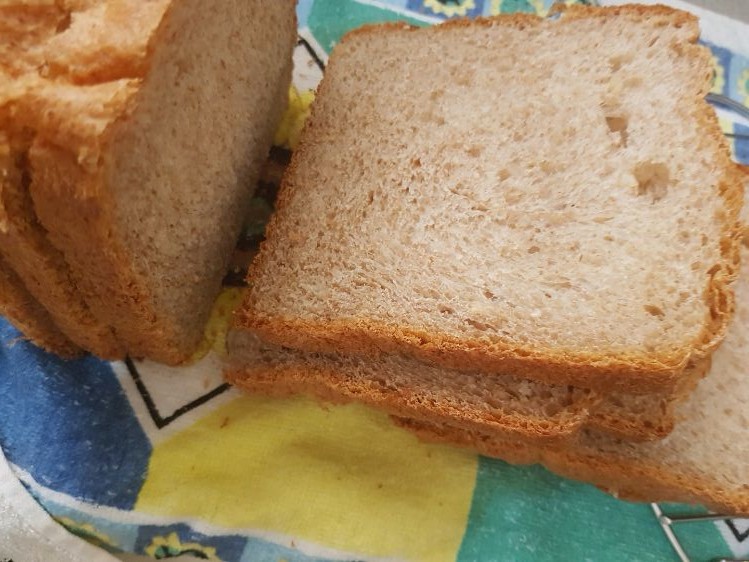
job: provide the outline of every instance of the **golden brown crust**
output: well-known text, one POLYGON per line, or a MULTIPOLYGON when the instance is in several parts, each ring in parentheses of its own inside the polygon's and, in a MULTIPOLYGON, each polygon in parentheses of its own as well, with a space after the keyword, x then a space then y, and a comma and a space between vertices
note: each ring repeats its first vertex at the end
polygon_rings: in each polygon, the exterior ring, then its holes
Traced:
POLYGON ((401 388, 391 389, 378 385, 375 380, 351 384, 338 371, 313 369, 303 363, 295 367, 272 369, 258 364, 246 369, 228 369, 225 373, 226 380, 244 391, 277 397, 286 397, 301 394, 312 396, 322 401, 337 404, 359 401, 384 410, 392 415, 418 418, 426 422, 445 423, 471 431, 492 431, 526 441, 563 445, 574 439, 582 428, 591 428, 612 436, 634 441, 648 441, 665 437, 674 427, 672 404, 658 417, 651 414, 646 422, 598 413, 601 397, 591 395, 572 406, 570 412, 550 417, 535 417, 518 414, 509 414, 501 416, 488 416, 484 411, 457 408, 427 400, 417 392, 401 388), (650 417, 658 419, 657 423, 649 422, 650 417))
POLYGON ((0 315, 4 316, 38 347, 65 358, 73 358, 82 354, 82 350, 61 333, 47 312, 26 289, 21 280, 5 262, 0 257, 0 315))
POLYGON ((579 352, 574 354, 544 349, 512 348, 499 343, 488 349, 484 342, 465 341, 443 334, 422 332, 408 327, 383 326, 374 322, 360 320, 355 323, 333 322, 321 325, 294 319, 265 318, 249 310, 247 299, 237 316, 239 325, 252 331, 268 342, 307 351, 332 353, 338 351, 360 355, 369 355, 381 351, 388 353, 405 353, 426 362, 432 362, 450 369, 508 373, 550 384, 568 384, 604 392, 618 391, 636 394, 672 391, 676 387, 689 359, 686 352, 681 356, 647 360, 634 353, 628 356, 621 353, 614 357, 604 357, 591 353, 579 352))
POLYGON ((13 268, 35 300, 47 309, 57 327, 79 345, 105 358, 117 358, 122 356, 122 349, 116 341, 111 330, 97 321, 81 298, 70 278, 68 268, 61 254, 50 243, 43 228, 38 224, 29 193, 29 182, 34 181, 28 171, 26 154, 23 148, 12 150, 8 144, 3 142, 4 135, 0 134, 0 205, 6 218, 0 232, 0 252, 9 266, 13 268))
POLYGON ((334 369, 313 368, 305 364, 275 368, 258 364, 241 370, 228 369, 225 374, 226 380, 245 391, 280 397, 302 394, 310 395, 322 401, 339 404, 356 401, 380 408, 393 415, 415 417, 426 420, 452 424, 470 430, 496 431, 504 435, 535 442, 552 443, 562 443, 578 432, 587 417, 589 408, 597 399, 591 396, 579 399, 569 409, 548 417, 534 417, 517 413, 498 413, 490 417, 483 411, 436 402, 408 389, 389 387, 373 380, 361 381, 350 381, 340 372, 334 369))
POLYGON ((600 452, 588 447, 541 448, 525 443, 510 441, 486 434, 472 433, 445 425, 429 424, 416 420, 394 418, 395 423, 427 441, 452 444, 473 449, 481 454, 502 459, 515 464, 542 464, 554 472, 566 477, 591 483, 623 499, 652 502, 659 501, 694 503, 702 504, 721 513, 740 515, 749 514, 749 487, 745 486, 740 490, 726 490, 717 480, 713 481, 709 476, 682 472, 673 467, 660 465, 657 461, 633 458, 608 452, 600 452))
MULTIPOLYGON (((671 392, 676 389, 689 362, 708 356, 722 340, 733 312, 733 293, 730 286, 737 274, 739 239, 738 213, 743 199, 743 188, 735 165, 730 160, 727 144, 708 105, 700 94, 694 101, 694 110, 713 152, 720 155, 718 164, 723 171, 718 187, 726 208, 720 243, 722 258, 712 269, 704 291, 706 304, 705 323, 699 336, 679 349, 651 354, 635 349, 603 355, 582 350, 562 350, 546 347, 512 346, 498 340, 488 347, 485 342, 459 338, 444 333, 420 331, 408 326, 387 326, 364 320, 319 323, 268 315, 255 309, 252 290, 248 294, 237 317, 237 325, 252 330, 269 342, 309 351, 342 352, 365 355, 377 351, 406 353, 422 360, 458 370, 470 368, 492 372, 506 372, 552 384, 564 383, 605 392, 618 391, 629 393, 671 392)), ((666 7, 629 5, 603 8, 571 7, 565 11, 562 20, 623 15, 635 19, 656 18, 658 24, 690 28, 689 40, 695 42, 699 32, 696 18, 690 14, 666 7)), ((294 191, 291 184, 299 161, 314 142, 316 123, 315 104, 305 127, 298 149, 293 155, 280 189, 275 214, 266 228, 266 241, 280 240, 280 218, 294 191)), ((519 14, 467 21, 455 20, 430 29, 433 34, 458 26, 485 25, 503 25, 522 26, 541 24, 541 18, 519 14)), ((710 88, 712 68, 704 48, 689 43, 688 47, 704 72, 703 95, 710 88)), ((387 24, 380 26, 368 26, 347 35, 343 42, 361 34, 416 29, 402 24, 387 24)), ((256 272, 262 270, 270 252, 268 242, 264 242, 248 274, 250 284, 256 272)), ((318 91, 317 99, 324 97, 330 86, 329 76, 335 72, 337 59, 334 53, 318 91)))
MULTIPOLYGON (((692 40, 696 41, 699 35, 699 27, 698 18, 693 14, 663 5, 652 5, 630 4, 616 6, 594 7, 575 4, 568 6, 559 6, 554 13, 561 13, 566 20, 574 19, 603 18, 615 16, 623 16, 638 20, 645 18, 659 18, 659 25, 670 25, 678 28, 689 27, 692 32, 692 40)), ((515 13, 486 17, 450 19, 431 28, 440 31, 447 29, 470 27, 478 25, 485 27, 499 25, 523 29, 541 24, 545 18, 534 14, 520 13, 515 13)), ((381 33, 385 31, 401 30, 412 31, 426 28, 409 24, 405 22, 387 22, 378 24, 366 24, 346 33, 341 40, 341 44, 362 34, 381 33)))
POLYGON ((359 401, 381 408, 393 415, 417 418, 426 422, 445 423, 473 431, 496 432, 526 440, 560 444, 575 438, 582 428, 596 429, 603 433, 631 441, 649 441, 664 437, 674 428, 675 406, 687 398, 709 369, 710 361, 704 360, 688 368, 689 372, 675 395, 649 395, 646 400, 635 403, 631 395, 601 395, 594 392, 584 393, 578 389, 568 388, 567 407, 552 415, 515 412, 489 414, 486 410, 463 404, 459 407, 426 395, 423 388, 401 383, 394 385, 382 384, 382 379, 392 367, 382 367, 380 376, 351 377, 348 368, 331 358, 298 355, 292 358, 284 350, 267 345, 251 335, 235 332, 229 337, 232 362, 224 372, 228 381, 247 391, 279 396, 309 394, 321 400, 335 403, 359 401))

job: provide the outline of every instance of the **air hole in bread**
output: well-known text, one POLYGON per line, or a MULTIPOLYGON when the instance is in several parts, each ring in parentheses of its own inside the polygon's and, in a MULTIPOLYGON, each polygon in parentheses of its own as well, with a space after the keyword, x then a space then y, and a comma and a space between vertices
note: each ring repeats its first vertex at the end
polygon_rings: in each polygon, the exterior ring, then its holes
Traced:
POLYGON ((453 308, 449 307, 450 306, 440 305, 438 309, 441 314, 446 315, 450 315, 454 313, 455 312, 453 308))
POLYGON ((482 147, 477 145, 473 145, 466 148, 466 153, 470 156, 476 158, 480 157, 483 151, 482 147))
POLYGON ((616 72, 621 69, 621 67, 629 63, 633 60, 633 53, 623 53, 610 57, 609 61, 612 72, 616 72))
POLYGON ((626 116, 619 114, 605 115, 606 125, 611 133, 618 133, 620 137, 620 145, 626 148, 628 140, 628 119, 626 116))
POLYGON ((473 319, 468 318, 464 321, 471 326, 479 330, 484 331, 491 330, 492 326, 486 323, 478 321, 473 319))
POLYGON ((653 316, 656 316, 661 318, 665 316, 665 314, 663 310, 659 307, 654 305, 646 304, 648 305, 644 305, 644 309, 650 314, 653 316))
POLYGON ((55 31, 59 34, 63 33, 69 29, 71 24, 72 19, 71 12, 67 11, 60 20, 57 24, 55 31))
POLYGON ((501 181, 505 181, 511 176, 510 171, 505 168, 501 168, 497 173, 497 178, 501 181))
POLYGON ((650 197, 654 204, 664 198, 668 192, 668 187, 670 179, 670 175, 668 167, 664 163, 645 162, 639 164, 634 168, 633 173, 638 185, 636 195, 650 197))

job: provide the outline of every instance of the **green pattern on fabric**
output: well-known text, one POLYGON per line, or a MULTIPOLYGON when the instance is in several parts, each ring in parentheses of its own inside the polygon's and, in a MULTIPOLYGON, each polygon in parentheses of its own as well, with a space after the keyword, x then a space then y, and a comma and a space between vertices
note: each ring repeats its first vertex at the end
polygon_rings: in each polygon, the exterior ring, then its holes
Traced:
MULTIPOLYGON (((559 478, 539 466, 516 467, 494 459, 481 458, 469 521, 458 558, 464 562, 500 560, 539 562, 549 560, 604 560, 658 562, 673 560, 674 554, 648 504, 638 504, 620 501, 591 486, 559 478)), ((722 552, 727 554, 725 544, 714 525, 692 524, 691 528, 683 529, 678 536, 695 560, 708 559, 722 552)), ((681 506, 669 506, 675 511, 686 512, 681 506)))
POLYGON ((519 12, 526 13, 536 13, 536 7, 528 0, 502 0, 500 6, 501 13, 515 13, 519 12))
POLYGON ((368 5, 359 4, 350 0, 316 0, 312 6, 308 19, 308 26, 321 46, 329 53, 347 32, 360 26, 366 24, 403 21, 413 25, 424 26, 425 22, 392 11, 368 5))

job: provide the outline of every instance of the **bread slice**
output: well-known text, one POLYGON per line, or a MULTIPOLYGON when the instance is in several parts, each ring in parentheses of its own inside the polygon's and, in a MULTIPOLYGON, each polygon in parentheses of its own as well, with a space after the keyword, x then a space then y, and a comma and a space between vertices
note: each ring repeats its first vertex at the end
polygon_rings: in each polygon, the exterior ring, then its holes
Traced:
MULTIPOLYGON (((712 461, 706 456, 700 460, 687 453, 688 446, 683 443, 679 452, 672 452, 660 459, 654 450, 639 455, 626 450, 632 443, 612 441, 608 438, 585 433, 582 444, 575 447, 543 450, 526 442, 507 440, 495 435, 466 430, 450 425, 393 416, 395 424, 413 433, 425 442, 456 445, 472 449, 483 455, 497 458, 516 465, 542 464, 550 470, 564 477, 589 483, 620 499, 641 502, 672 502, 700 504, 719 513, 744 517, 749 516, 749 504, 746 486, 746 476, 739 476, 737 469, 741 461, 735 460, 730 453, 712 461), (727 470, 721 467, 721 461, 733 466, 727 470), (721 471, 713 477, 710 471, 717 468, 721 471), (600 440, 605 440, 608 446, 598 446, 600 440), (680 462, 675 467, 672 463, 676 457, 680 462)), ((638 447, 647 446, 654 449, 654 444, 639 444, 638 447)))
POLYGON ((398 422, 425 438, 471 447, 484 454, 520 464, 541 463, 559 474, 595 484, 623 498, 646 501, 671 501, 701 503, 722 513, 749 515, 749 417, 746 406, 749 399, 749 387, 746 382, 749 359, 749 261, 745 259, 736 291, 737 305, 736 318, 723 344, 713 355, 711 371, 699 384, 688 400, 677 408, 678 422, 674 430, 662 440, 646 443, 633 443, 611 438, 592 431, 583 431, 577 444, 555 450, 530 446, 527 442, 508 440, 504 434, 497 432, 466 431, 462 426, 404 419, 398 422))
POLYGON ((722 338, 733 309, 731 285, 737 266, 737 214, 742 200, 738 174, 712 111, 703 98, 712 83, 709 51, 697 45, 698 23, 692 15, 662 7, 629 6, 610 8, 569 8, 557 22, 524 15, 455 22, 421 30, 398 25, 368 27, 348 35, 334 50, 302 138, 283 183, 276 212, 267 229, 267 239, 249 274, 252 287, 238 321, 270 343, 311 351, 354 354, 401 353, 450 368, 509 373, 550 383, 629 393, 673 392, 688 363, 709 355, 722 338))
MULTIPOLYGON (((68 267, 61 253, 50 243, 43 228, 37 221, 29 191, 29 177, 26 155, 22 147, 11 148, 7 136, 0 131, 0 254, 5 262, 5 267, 14 269, 13 284, 24 284, 30 295, 23 298, 23 302, 37 301, 34 306, 23 306, 16 312, 46 308, 50 315, 35 313, 36 319, 15 317, 16 326, 37 326, 25 335, 42 347, 52 350, 56 347, 66 350, 73 347, 69 340, 103 358, 115 358, 123 356, 123 348, 115 339, 112 329, 98 321, 91 312, 73 284, 68 267), (65 346, 50 345, 49 341, 65 340, 65 346), (41 325, 55 325, 54 329, 41 329, 41 325), (61 338, 60 330, 68 337, 61 338), (43 334, 42 340, 37 339, 38 334, 43 334)), ((18 293, 20 289, 0 296, 8 301, 18 302, 18 293)))
POLYGON ((6 50, 20 60, 33 59, 35 65, 8 64, 0 91, 0 125, 14 138, 22 133, 32 135, 28 155, 34 209, 52 244, 61 250, 77 291, 103 325, 111 326, 127 353, 175 364, 187 358, 200 342, 204 326, 236 242, 254 184, 271 142, 273 131, 287 97, 296 32, 293 0, 235 2, 211 9, 197 0, 159 0, 151 2, 4 3, 7 12, 21 13, 26 44, 19 54, 13 41, 5 42, 6 50))
POLYGON ((281 397, 296 394, 308 394, 324 401, 335 403, 358 401, 381 408, 391 414, 457 423, 467 428, 491 428, 502 433, 532 440, 553 441, 566 438, 579 430, 597 399, 591 392, 564 386, 552 386, 508 376, 485 376, 481 373, 451 372, 398 355, 381 355, 375 358, 305 353, 266 345, 249 332, 242 330, 231 330, 227 340, 227 349, 231 362, 225 373, 227 381, 246 391, 281 397))
POLYGON ((66 358, 71 358, 80 354, 81 350, 61 333, 47 312, 26 289, 23 283, 11 268, 0 257, 0 316, 4 316, 15 326, 22 331, 25 337, 31 340, 38 346, 50 352, 66 358))
MULTIPOLYGON (((550 385, 516 377, 452 370, 425 364, 408 357, 386 354, 366 358, 336 354, 307 353, 266 344, 246 330, 232 329, 226 341, 230 362, 226 370, 226 380, 246 391, 276 396, 308 394, 324 401, 336 403, 359 401, 385 410, 390 414, 455 425, 470 430, 496 433, 526 440, 547 442, 569 440, 583 427, 592 427, 612 435, 634 440, 656 439, 668 434, 673 427, 672 407, 691 390, 686 387, 678 397, 613 394, 603 397, 596 393, 564 385, 550 385)), ((693 386, 706 370, 706 365, 696 365, 688 379, 693 386)))

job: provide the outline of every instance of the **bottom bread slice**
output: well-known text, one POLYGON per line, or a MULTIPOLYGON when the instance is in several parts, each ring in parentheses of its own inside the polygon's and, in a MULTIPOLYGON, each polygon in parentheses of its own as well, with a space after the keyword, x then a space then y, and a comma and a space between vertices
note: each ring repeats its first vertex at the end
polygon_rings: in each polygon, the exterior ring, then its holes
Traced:
POLYGON ((520 464, 539 463, 564 476, 592 483, 622 498, 646 501, 673 501, 703 504, 713 509, 730 514, 749 515, 749 386, 745 383, 749 368, 749 265, 745 259, 736 289, 736 316, 723 344, 714 354, 709 374, 702 379, 688 399, 676 408, 677 423, 673 431, 664 439, 647 443, 635 443, 613 438, 591 430, 583 430, 577 440, 562 448, 544 448, 508 438, 500 432, 467 430, 455 424, 399 419, 398 423, 424 438, 470 447, 483 454, 520 464))
MULTIPOLYGON (((422 363, 411 358, 388 354, 372 357, 310 353, 268 345, 247 330, 235 329, 230 332, 227 343, 231 362, 226 373, 228 381, 247 391, 279 396, 305 393, 330 402, 360 401, 382 409, 391 414, 459 426, 467 430, 498 433, 510 437, 533 441, 567 441, 584 426, 598 429, 609 434, 632 440, 656 439, 665 436, 673 427, 673 405, 691 389, 686 386, 678 396, 653 395, 635 396, 620 394, 602 397, 594 392, 565 385, 551 385, 507 375, 491 375, 451 370, 422 363)), ((705 363, 691 367, 692 374, 685 378, 693 386, 705 371, 705 363)))
MULTIPOLYGON (((674 445, 679 440, 666 438, 669 442, 633 443, 619 440, 584 429, 578 442, 563 448, 545 448, 521 441, 508 439, 500 435, 474 431, 451 425, 393 416, 395 424, 408 430, 424 441, 466 447, 486 456, 493 457, 518 465, 542 464, 555 473, 572 479, 590 483, 621 499, 647 502, 662 501, 701 504, 722 513, 737 515, 749 515, 749 489, 746 475, 742 476, 736 470, 746 470, 746 459, 739 461, 734 459, 730 451, 726 451, 717 459, 710 459, 708 450, 700 459, 691 454, 687 445, 674 445)), ((678 427, 673 433, 682 435, 678 427)))
POLYGON ((45 350, 63 357, 69 358, 79 355, 83 352, 65 336, 57 327, 48 313, 28 291, 21 280, 4 261, 0 258, 0 315, 5 317, 24 334, 26 338, 45 350))
POLYGON ((632 441, 649 441, 662 438, 670 434, 675 425, 675 410, 678 405, 687 399, 698 383, 710 369, 711 357, 707 357, 698 362, 687 367, 688 371, 682 378, 674 393, 635 395, 618 392, 614 392, 604 396, 599 405, 591 415, 588 423, 589 427, 613 436, 632 441))

